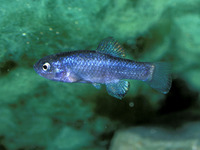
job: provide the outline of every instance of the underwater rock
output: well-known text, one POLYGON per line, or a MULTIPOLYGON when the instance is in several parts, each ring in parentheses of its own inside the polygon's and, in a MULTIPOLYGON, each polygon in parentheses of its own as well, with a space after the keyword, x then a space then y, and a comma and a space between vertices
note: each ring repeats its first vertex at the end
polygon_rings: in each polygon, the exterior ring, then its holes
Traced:
POLYGON ((180 128, 173 129, 169 129, 158 127, 146 126, 134 127, 117 131, 114 136, 111 143, 110 150, 136 150, 134 149, 141 150, 172 150, 196 150, 200 149, 200 135, 198 131, 200 130, 200 122, 193 122, 195 123, 191 123, 187 124, 180 128))
POLYGON ((200 36, 199 38, 200 33, 199 26, 200 22, 200 18, 199 15, 189 14, 184 16, 175 18, 175 23, 179 28, 178 30, 179 40, 177 40, 177 47, 175 51, 176 53, 177 51, 177 55, 180 59, 180 63, 181 61, 182 63, 176 65, 176 68, 183 66, 183 64, 184 64, 186 72, 185 70, 183 74, 182 73, 182 77, 194 91, 199 91, 200 87, 200 82, 199 78, 200 68, 199 58, 200 54, 200 36))
POLYGON ((87 146, 88 145, 87 143, 92 141, 93 139, 93 138, 88 132, 84 131, 75 130, 75 129, 68 127, 66 127, 62 129, 56 138, 53 143, 48 146, 48 150, 75 150, 82 149, 82 148, 87 146), (67 142, 66 140, 67 138, 67 142))

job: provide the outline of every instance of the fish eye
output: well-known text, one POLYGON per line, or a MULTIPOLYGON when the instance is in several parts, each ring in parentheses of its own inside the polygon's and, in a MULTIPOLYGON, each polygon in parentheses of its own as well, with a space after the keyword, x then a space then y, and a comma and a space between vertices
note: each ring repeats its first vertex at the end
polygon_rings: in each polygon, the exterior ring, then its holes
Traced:
POLYGON ((46 63, 44 63, 42 67, 44 71, 46 71, 50 69, 50 65, 47 61, 46 63))

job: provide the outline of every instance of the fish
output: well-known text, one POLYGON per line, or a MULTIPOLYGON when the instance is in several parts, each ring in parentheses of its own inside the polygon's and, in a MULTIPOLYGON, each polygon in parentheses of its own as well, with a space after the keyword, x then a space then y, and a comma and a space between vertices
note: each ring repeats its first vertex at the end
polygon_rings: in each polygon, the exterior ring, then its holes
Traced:
POLYGON ((34 64, 34 69, 36 73, 45 78, 56 81, 72 83, 88 83, 92 84, 95 88, 100 89, 102 85, 106 85, 106 87, 108 94, 118 99, 122 99, 127 93, 130 87, 130 82, 126 80, 140 80, 145 82, 151 86, 154 89, 164 94, 168 93, 171 87, 172 80, 171 75, 171 66, 166 62, 139 62, 125 58, 125 50, 113 37, 109 37, 102 40, 98 46, 96 50, 78 50, 58 53, 58 54, 49 55, 40 59, 39 61, 34 64))

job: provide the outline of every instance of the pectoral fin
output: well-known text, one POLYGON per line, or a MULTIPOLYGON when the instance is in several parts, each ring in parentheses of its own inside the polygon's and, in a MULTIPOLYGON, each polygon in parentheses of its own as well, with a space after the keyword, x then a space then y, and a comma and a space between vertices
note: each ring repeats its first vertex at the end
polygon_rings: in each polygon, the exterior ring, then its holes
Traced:
POLYGON ((121 99, 126 95, 129 89, 129 85, 130 85, 128 81, 121 80, 115 83, 110 83, 106 84, 106 89, 107 87, 108 94, 116 98, 121 99))
POLYGON ((93 83, 93 85, 96 89, 100 89, 101 87, 101 85, 97 83, 93 83))

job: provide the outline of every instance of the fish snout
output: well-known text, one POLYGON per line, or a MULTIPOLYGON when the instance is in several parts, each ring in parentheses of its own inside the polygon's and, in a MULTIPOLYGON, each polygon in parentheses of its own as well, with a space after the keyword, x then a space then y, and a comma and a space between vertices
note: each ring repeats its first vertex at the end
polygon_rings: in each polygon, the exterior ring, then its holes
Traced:
POLYGON ((36 73, 38 73, 38 70, 37 63, 33 65, 33 67, 36 73))

